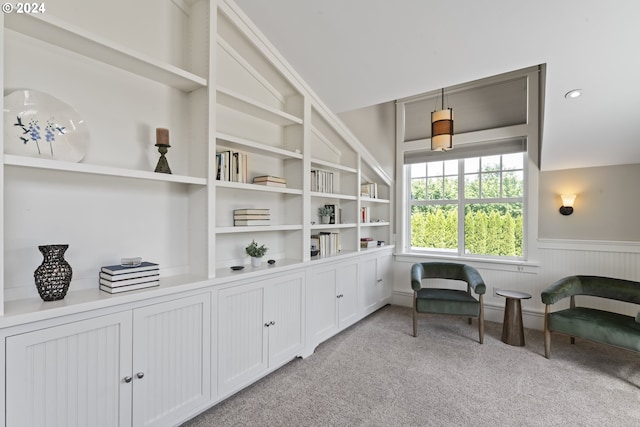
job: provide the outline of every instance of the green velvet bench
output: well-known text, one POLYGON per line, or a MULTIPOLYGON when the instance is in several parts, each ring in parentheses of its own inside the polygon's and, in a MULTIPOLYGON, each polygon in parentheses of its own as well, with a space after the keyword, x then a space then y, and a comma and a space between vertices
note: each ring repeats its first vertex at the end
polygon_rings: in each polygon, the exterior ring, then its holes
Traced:
POLYGON ((563 278, 550 285, 541 295, 542 301, 545 305, 544 335, 545 357, 550 358, 551 331, 569 336, 573 345, 576 337, 633 351, 640 352, 640 313, 635 317, 607 311, 584 307, 576 307, 575 300, 575 295, 586 295, 638 304, 640 304, 640 282, 606 277, 577 275, 563 278), (551 313, 550 305, 570 296, 570 308, 551 313))

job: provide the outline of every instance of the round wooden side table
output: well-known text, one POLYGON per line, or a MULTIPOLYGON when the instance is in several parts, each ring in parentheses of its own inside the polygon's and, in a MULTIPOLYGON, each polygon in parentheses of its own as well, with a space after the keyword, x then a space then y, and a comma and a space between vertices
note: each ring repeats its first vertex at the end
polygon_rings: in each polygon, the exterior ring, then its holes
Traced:
POLYGON ((496 294, 506 298, 502 335, 502 341, 507 344, 515 346, 524 346, 525 344, 521 304, 521 299, 530 299, 531 295, 523 292, 504 290, 497 290, 496 294))

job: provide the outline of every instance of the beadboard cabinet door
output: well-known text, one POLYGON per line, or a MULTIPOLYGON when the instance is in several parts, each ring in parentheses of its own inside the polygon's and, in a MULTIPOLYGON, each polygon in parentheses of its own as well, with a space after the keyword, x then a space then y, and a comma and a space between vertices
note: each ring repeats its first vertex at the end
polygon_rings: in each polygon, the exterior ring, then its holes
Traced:
POLYGON ((360 317, 367 316, 391 301, 391 273, 392 255, 390 250, 363 257, 360 260, 362 273, 360 279, 360 317))
POLYGON ((293 358, 304 346, 303 321, 304 276, 302 272, 236 286, 221 290, 218 295, 218 376, 219 380, 218 387, 220 397, 233 392, 250 383, 268 371, 293 358))
POLYGON ((194 411, 207 405, 211 396, 211 293, 202 294, 148 306, 133 310, 133 332, 133 426, 144 426, 169 425, 182 421, 194 411))
POLYGON ((79 426, 111 427, 131 425, 132 387, 125 379, 131 375, 132 329, 132 317, 130 311, 88 319, 12 336, 6 338, 6 427, 79 426))
POLYGON ((174 425, 185 420, 199 409, 206 407, 211 399, 211 292, 200 294, 52 327, 46 327, 6 338, 7 387, 6 400, 6 427, 44 426, 77 427, 174 425))
POLYGON ((358 320, 358 259, 349 262, 333 263, 312 269, 307 292, 307 331, 308 343, 313 347, 329 338, 358 320))

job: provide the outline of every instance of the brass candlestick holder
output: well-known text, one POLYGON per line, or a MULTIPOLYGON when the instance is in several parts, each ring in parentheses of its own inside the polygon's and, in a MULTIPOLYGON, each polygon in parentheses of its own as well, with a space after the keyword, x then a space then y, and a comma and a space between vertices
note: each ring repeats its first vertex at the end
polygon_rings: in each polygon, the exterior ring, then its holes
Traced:
POLYGON ((156 166, 155 172, 159 173, 163 173, 172 174, 172 173, 165 155, 168 152, 169 144, 155 144, 156 147, 158 147, 158 152, 160 153, 160 157, 156 166))

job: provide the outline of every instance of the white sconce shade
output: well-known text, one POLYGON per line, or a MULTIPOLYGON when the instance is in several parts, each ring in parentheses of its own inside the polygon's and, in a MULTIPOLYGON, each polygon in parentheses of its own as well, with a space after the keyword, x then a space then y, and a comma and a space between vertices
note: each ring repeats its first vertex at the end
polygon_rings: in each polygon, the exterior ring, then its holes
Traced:
POLYGON ((563 194, 564 195, 561 195, 563 205, 560 208, 560 213, 563 215, 571 215, 573 212, 573 205, 575 201, 576 195, 574 194, 567 195, 563 194))
POLYGON ((563 206, 568 207, 573 207, 573 206, 576 196, 575 194, 570 194, 572 195, 561 195, 562 200, 563 202, 563 206))

